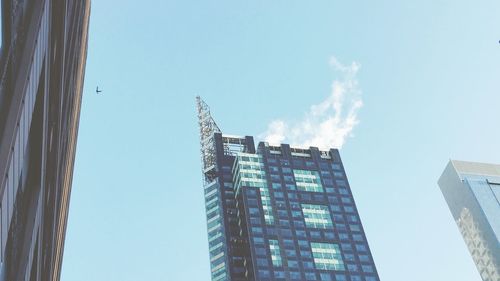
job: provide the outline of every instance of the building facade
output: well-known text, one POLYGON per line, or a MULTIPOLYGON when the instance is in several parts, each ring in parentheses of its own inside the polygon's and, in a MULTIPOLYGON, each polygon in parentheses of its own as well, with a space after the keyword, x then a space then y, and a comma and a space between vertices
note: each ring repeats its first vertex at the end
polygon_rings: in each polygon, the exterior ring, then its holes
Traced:
POLYGON ((334 149, 323 151, 316 148, 293 148, 286 144, 272 146, 262 142, 255 146, 253 136, 242 137, 223 135, 210 114, 208 106, 198 97, 198 108, 201 138, 204 186, 212 281, 229 280, 233 281, 254 280, 262 281, 273 280, 380 281, 338 151, 334 149))
POLYGON ((87 41, 90 0, 1 0, 1 26, 2 38, 0 56, 0 281, 58 281, 60 276, 73 169, 87 50, 87 41))
POLYGON ((484 281, 500 281, 500 244, 499 240, 500 234, 500 165, 458 161, 452 160, 448 164, 438 182, 447 203, 479 272, 484 281))

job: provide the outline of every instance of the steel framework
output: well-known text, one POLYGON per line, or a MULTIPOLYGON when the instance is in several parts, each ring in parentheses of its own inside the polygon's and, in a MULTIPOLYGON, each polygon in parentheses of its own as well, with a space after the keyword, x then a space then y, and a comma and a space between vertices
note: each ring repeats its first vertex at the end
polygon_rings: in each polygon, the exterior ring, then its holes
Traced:
POLYGON ((216 150, 215 146, 214 133, 221 133, 221 131, 212 117, 210 113, 210 109, 208 105, 202 100, 200 96, 197 96, 196 99, 197 104, 198 120, 200 132, 201 156, 203 170, 203 174, 204 182, 207 184, 211 182, 215 179, 216 175, 216 150))

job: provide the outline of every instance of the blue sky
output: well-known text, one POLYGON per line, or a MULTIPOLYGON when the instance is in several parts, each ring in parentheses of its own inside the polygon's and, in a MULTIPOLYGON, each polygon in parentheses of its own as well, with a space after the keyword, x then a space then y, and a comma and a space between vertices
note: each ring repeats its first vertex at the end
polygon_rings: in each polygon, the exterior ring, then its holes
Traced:
POLYGON ((481 281, 436 182, 449 158, 500 163, 500 133, 498 129, 500 94, 500 1, 429 0, 413 1, 259 1, 153 1, 93 1, 85 83, 62 276, 62 281, 159 280, 210 280, 195 101, 195 95, 201 95, 210 106, 220 128, 228 134, 260 136, 274 120, 282 120, 288 124, 300 123, 314 105, 320 104, 330 97, 332 82, 343 78, 329 63, 332 56, 345 65, 360 64, 356 77, 363 105, 357 112, 358 123, 345 140, 341 153, 381 280, 386 281, 481 281), (97 84, 104 92, 100 95, 94 94, 97 84))

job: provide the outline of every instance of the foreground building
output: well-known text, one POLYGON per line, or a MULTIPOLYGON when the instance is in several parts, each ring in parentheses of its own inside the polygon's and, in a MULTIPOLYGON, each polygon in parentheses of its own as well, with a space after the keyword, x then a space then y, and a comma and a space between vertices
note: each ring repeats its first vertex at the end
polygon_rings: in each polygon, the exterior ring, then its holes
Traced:
POLYGON ((0 63, 0 281, 58 281, 60 275, 70 195, 86 57, 90 0, 43 0, 29 1, 1 0, 2 14, 2 41, 0 63))
POLYGON ((349 281, 380 281, 375 266, 338 151, 334 149, 323 151, 316 148, 293 148, 286 144, 271 146, 262 142, 255 146, 253 138, 223 135, 210 114, 208 106, 199 97, 197 98, 201 138, 204 186, 212 281, 229 280, 233 281, 254 280, 316 280, 349 281))
POLYGON ((464 239, 481 276, 484 281, 500 281, 500 241, 499 243, 500 232, 500 165, 477 163, 451 160, 448 164, 438 182, 449 207, 464 239))

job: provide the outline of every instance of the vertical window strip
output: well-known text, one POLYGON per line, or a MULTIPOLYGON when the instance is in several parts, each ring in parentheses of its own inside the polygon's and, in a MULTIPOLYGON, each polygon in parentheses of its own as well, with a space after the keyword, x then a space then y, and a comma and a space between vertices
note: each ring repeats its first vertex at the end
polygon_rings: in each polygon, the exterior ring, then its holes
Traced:
POLYGON ((283 265, 281 256, 279 243, 278 240, 269 240, 269 247, 270 249, 272 262, 273 266, 277 267, 281 267, 283 265))
POLYGON ((235 167, 233 170, 238 173, 233 178, 238 180, 235 183, 237 190, 242 186, 258 187, 260 191, 261 197, 262 207, 266 224, 273 225, 275 221, 274 219, 272 206, 264 166, 262 156, 253 154, 239 153, 237 157, 235 167))

